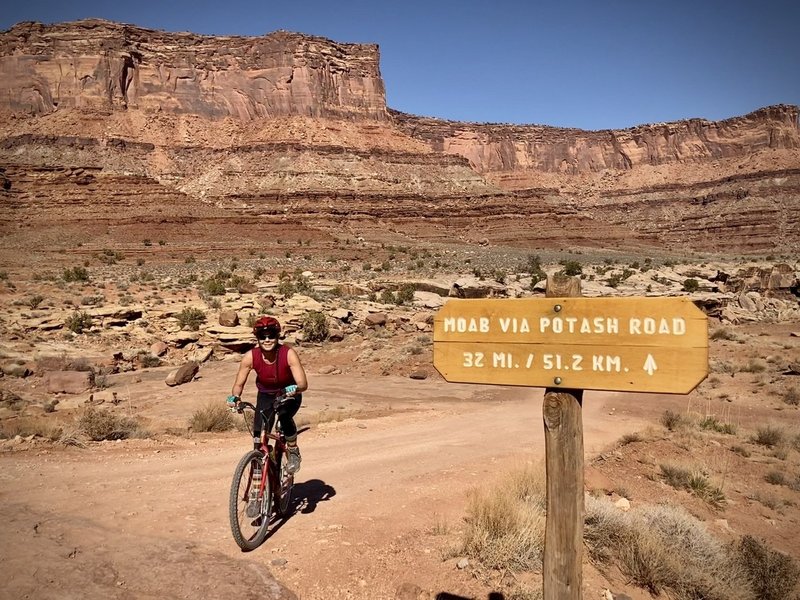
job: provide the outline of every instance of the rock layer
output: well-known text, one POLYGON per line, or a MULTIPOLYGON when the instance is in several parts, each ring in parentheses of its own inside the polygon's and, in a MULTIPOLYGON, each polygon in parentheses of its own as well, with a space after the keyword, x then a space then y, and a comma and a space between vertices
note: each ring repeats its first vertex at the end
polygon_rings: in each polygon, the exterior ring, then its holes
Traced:
POLYGON ((646 247, 727 252, 792 252, 800 249, 800 137, 797 107, 779 105, 716 123, 702 119, 639 126, 626 130, 586 131, 543 126, 456 123, 387 110, 377 45, 348 44, 282 31, 259 37, 218 37, 162 32, 102 21, 90 20, 49 26, 26 22, 0 34, 0 229, 6 256, 16 248, 45 248, 77 239, 86 247, 103 248, 112 231, 122 240, 141 238, 141 227, 193 249, 205 234, 222 241, 237 235, 258 240, 265 222, 276 226, 289 220, 332 231, 345 221, 361 231, 385 232, 387 222, 404 235, 422 240, 542 247, 596 246, 632 249, 646 247))
POLYGON ((88 20, 48 26, 35 23, 21 23, 4 33, 0 42, 0 107, 41 115, 64 107, 101 110, 131 108, 193 114, 211 118, 232 116, 245 120, 282 115, 326 116, 386 120, 385 93, 379 70, 378 48, 374 45, 339 44, 326 39, 279 31, 259 38, 201 36, 188 33, 168 33, 98 20, 88 20))

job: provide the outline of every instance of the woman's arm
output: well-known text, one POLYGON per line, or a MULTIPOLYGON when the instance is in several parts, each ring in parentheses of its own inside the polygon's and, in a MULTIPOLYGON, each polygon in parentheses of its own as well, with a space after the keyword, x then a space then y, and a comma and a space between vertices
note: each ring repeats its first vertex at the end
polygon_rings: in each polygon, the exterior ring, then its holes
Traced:
POLYGON ((307 377, 298 355, 293 348, 288 348, 287 361, 297 387, 297 393, 300 393, 308 389, 307 377))
POLYGON ((232 389, 231 393, 233 396, 240 397, 242 393, 250 372, 252 369, 252 354, 249 350, 242 359, 232 389))

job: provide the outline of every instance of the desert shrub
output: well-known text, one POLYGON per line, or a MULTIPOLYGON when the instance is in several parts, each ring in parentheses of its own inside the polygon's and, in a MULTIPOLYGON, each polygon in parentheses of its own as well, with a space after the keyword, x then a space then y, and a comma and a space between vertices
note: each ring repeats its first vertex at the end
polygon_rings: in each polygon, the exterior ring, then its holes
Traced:
POLYGON ((91 408, 90 406, 80 417, 78 423, 79 430, 91 440, 96 441, 126 439, 133 436, 139 429, 137 422, 133 419, 126 417, 119 417, 106 410, 91 408))
POLYGON ((528 467, 514 472, 507 480, 487 490, 475 490, 469 495, 465 528, 462 538, 460 552, 476 559, 489 568, 518 570, 540 570, 544 547, 545 513, 546 502, 545 479, 541 468, 528 467))
POLYGON ((399 305, 409 304, 413 301, 415 289, 413 285, 409 284, 404 284, 399 289, 396 294, 396 303, 399 305))
POLYGON ((69 330, 75 333, 82 333, 92 327, 92 319, 90 315, 84 311, 75 311, 65 319, 65 325, 69 330))
POLYGON ((780 600, 791 598, 800 576, 800 570, 792 558, 768 547, 766 543, 749 535, 744 535, 739 541, 734 550, 743 571, 755 595, 760 600, 780 600))
POLYGON ((39 417, 21 417, 23 418, 4 420, 0 426, 0 439, 10 439, 17 436, 26 437, 33 436, 43 438, 50 441, 57 441, 61 436, 63 432, 63 427, 54 424, 50 419, 39 417))
POLYGON ((736 341, 740 338, 736 333, 729 329, 725 327, 721 327, 721 328, 714 330, 709 337, 713 340, 719 340, 736 341))
POLYGON ((205 314, 201 309, 194 307, 186 307, 180 312, 176 316, 181 327, 194 331, 199 330, 200 325, 207 321, 205 314))
POLYGON ((201 285, 202 293, 209 296, 215 296, 224 295, 226 291, 224 280, 216 277, 212 277, 205 280, 201 285))
POLYGON ((45 300, 44 296, 37 294, 32 296, 27 300, 26 304, 32 309, 38 308, 40 304, 45 300))
POLYGON ((609 501, 588 496, 586 500, 585 523, 585 539, 591 559, 599 563, 616 565, 631 581, 655 595, 665 592, 668 597, 681 600, 757 600, 750 590, 742 568, 724 545, 713 537, 701 522, 680 507, 644 505, 623 513, 609 501))
POLYGON ((760 359, 751 358, 745 366, 740 369, 744 372, 755 373, 760 373, 766 371, 766 366, 760 359))
POLYGON ((562 267, 561 273, 568 276, 576 276, 582 274, 582 265, 578 261, 572 260, 565 260, 561 262, 562 267))
POLYGON ((324 341, 329 336, 329 328, 326 316, 322 313, 317 311, 310 311, 303 317, 302 324, 302 329, 305 340, 312 341, 324 341))
POLYGON ((161 365, 161 359, 156 356, 146 352, 139 354, 138 358, 140 365, 145 368, 157 367, 161 365))
POLYGON ((690 293, 697 292, 700 288, 699 282, 693 278, 688 278, 684 280, 682 288, 684 292, 690 293))
POLYGON ((734 445, 730 448, 732 452, 736 453, 745 458, 752 456, 749 450, 743 446, 736 444, 738 445, 734 445))
POLYGON ((218 402, 209 402, 208 404, 194 412, 190 419, 189 424, 190 429, 194 432, 220 432, 229 430, 234 427, 234 420, 233 415, 224 403, 218 402))
POLYGON ((782 429, 770 425, 758 427, 753 438, 754 442, 760 445, 766 446, 770 448, 779 444, 783 441, 784 433, 782 429))
POLYGON ((701 429, 714 431, 721 433, 732 435, 735 435, 737 431, 736 425, 732 423, 721 421, 714 415, 707 415, 701 419, 698 424, 701 429))
POLYGON ((90 278, 87 269, 81 266, 75 266, 75 267, 63 269, 62 278, 65 282, 82 282, 89 281, 90 278))
POLYGON ((800 405, 800 391, 796 388, 792 387, 787 389, 782 398, 785 403, 792 406, 796 406, 800 405))
POLYGON ((383 289, 380 297, 380 301, 385 304, 396 304, 396 299, 394 294, 391 290, 387 289, 383 289))
POLYGON ((764 476, 764 480, 768 483, 775 485, 785 485, 787 481, 785 474, 781 471, 771 470, 764 476))
POLYGON ((660 421, 663 426, 670 431, 674 431, 686 425, 686 421, 683 415, 668 409, 660 416, 660 421))
POLYGON ((677 489, 683 489, 693 494, 706 502, 713 507, 721 507, 725 501, 725 497, 720 487, 713 484, 704 474, 697 472, 693 472, 686 468, 665 464, 661 464, 660 468, 662 476, 666 483, 677 489))
POLYGON ((643 440, 642 436, 637 432, 632 432, 634 433, 629 433, 622 436, 619 441, 620 445, 623 446, 643 440))

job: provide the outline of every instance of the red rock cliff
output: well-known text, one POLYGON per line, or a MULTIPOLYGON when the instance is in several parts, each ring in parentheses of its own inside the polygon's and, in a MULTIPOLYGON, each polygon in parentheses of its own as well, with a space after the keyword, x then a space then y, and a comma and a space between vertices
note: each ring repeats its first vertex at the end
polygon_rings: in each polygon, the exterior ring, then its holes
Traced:
POLYGON ((23 22, 0 35, 0 108, 32 114, 48 113, 60 108, 107 109, 135 108, 212 117, 234 116, 246 121, 262 117, 296 115, 386 120, 385 92, 379 69, 379 54, 377 45, 339 44, 326 39, 281 31, 261 37, 227 37, 163 32, 98 20, 50 25, 23 22))
POLYGON ((572 175, 609 169, 628 170, 638 166, 745 156, 758 150, 800 148, 800 129, 798 125, 798 106, 779 105, 761 109, 744 116, 715 122, 702 119, 691 119, 677 122, 645 125, 623 130, 590 131, 534 125, 472 124, 420 117, 392 111, 392 117, 399 128, 412 136, 424 140, 437 151, 465 156, 474 168, 481 173, 520 171, 538 171, 572 175))

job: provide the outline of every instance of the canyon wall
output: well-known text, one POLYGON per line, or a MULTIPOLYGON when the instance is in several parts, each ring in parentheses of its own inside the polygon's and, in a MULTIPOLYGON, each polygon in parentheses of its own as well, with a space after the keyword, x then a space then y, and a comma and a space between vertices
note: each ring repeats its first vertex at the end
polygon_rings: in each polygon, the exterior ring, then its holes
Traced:
POLYGON ((569 175, 607 170, 628 170, 639 166, 738 157, 765 149, 800 149, 800 129, 798 125, 798 106, 779 105, 761 109, 744 116, 718 121, 691 119, 677 122, 645 125, 623 130, 590 131, 534 125, 472 124, 420 117, 392 111, 392 118, 399 128, 411 136, 425 141, 437 151, 466 157, 477 171, 483 173, 527 171, 558 173, 569 175))
POLYGON ((260 37, 203 36, 186 33, 169 33, 98 20, 89 20, 47 26, 36 23, 20 23, 0 36, 0 108, 40 115, 59 109, 74 108, 104 110, 128 108, 194 114, 209 118, 231 116, 244 120, 286 115, 298 115, 386 120, 385 91, 379 69, 379 54, 377 45, 341 44, 322 38, 281 31, 260 37))
POLYGON ((800 132, 797 106, 777 105, 718 122, 699 119, 645 125, 623 130, 588 131, 535 125, 461 123, 405 114, 387 108, 377 46, 339 43, 316 37, 281 31, 259 37, 213 36, 163 32, 103 21, 88 20, 54 25, 22 23, 0 35, 0 233, 22 235, 31 225, 18 223, 19 215, 35 213, 40 224, 56 213, 60 222, 81 214, 77 228, 89 227, 93 215, 157 214, 167 202, 216 223, 247 222, 250 215, 279 221, 293 214, 323 227, 349 219, 355 226, 384 231, 388 222, 409 237, 434 241, 458 240, 529 248, 582 246, 703 250, 718 252, 795 252, 800 250, 800 132), (124 183, 124 202, 114 200, 124 183))

